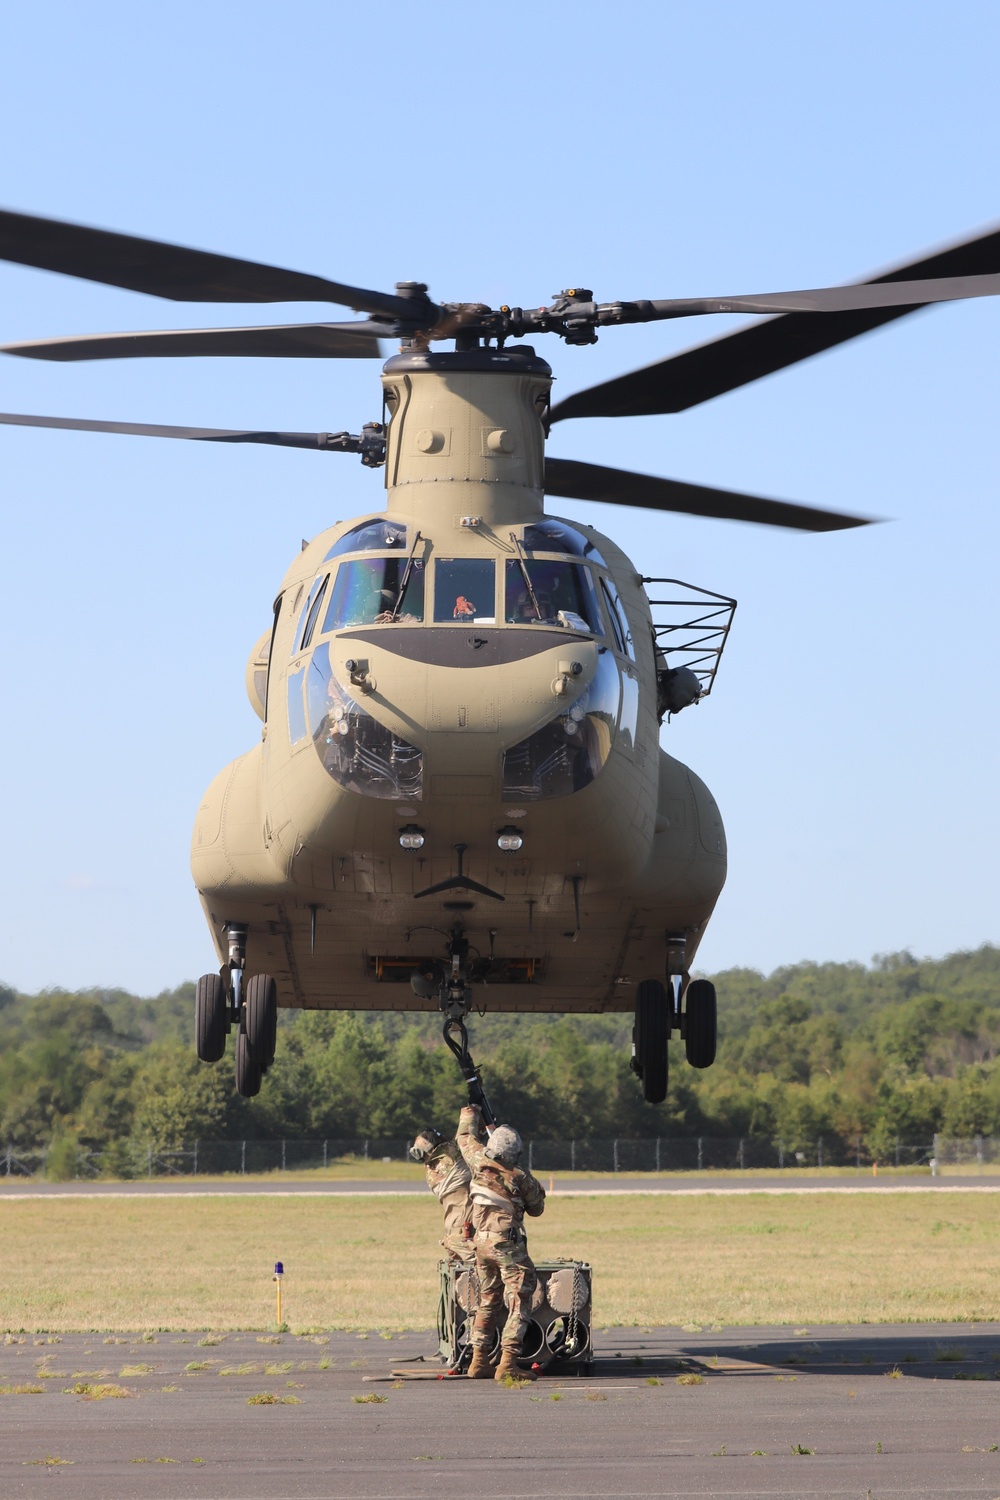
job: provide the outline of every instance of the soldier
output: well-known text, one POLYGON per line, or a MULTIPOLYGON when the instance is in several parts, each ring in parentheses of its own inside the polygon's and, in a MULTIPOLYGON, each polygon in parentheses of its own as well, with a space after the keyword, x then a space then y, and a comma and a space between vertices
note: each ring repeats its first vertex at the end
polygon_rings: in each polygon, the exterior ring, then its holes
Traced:
POLYGON ((469 1105, 462 1110, 456 1139, 471 1172, 470 1195, 480 1296, 470 1341, 474 1352, 468 1374, 473 1379, 490 1378, 488 1351, 502 1301, 506 1303, 508 1316, 501 1338, 501 1358, 494 1377, 501 1381, 506 1375, 534 1380, 535 1374, 522 1371, 518 1364, 538 1278, 528 1252, 522 1216, 541 1216, 546 1192, 532 1175, 517 1166, 523 1149, 519 1133, 508 1125, 499 1125, 488 1136, 479 1105, 469 1105))
POLYGON ((469 1196, 470 1172, 456 1141, 446 1139, 435 1127, 429 1127, 420 1132, 409 1151, 410 1158, 425 1165, 427 1184, 444 1209, 445 1235, 441 1242, 450 1263, 472 1263, 475 1253, 472 1236, 469 1196))

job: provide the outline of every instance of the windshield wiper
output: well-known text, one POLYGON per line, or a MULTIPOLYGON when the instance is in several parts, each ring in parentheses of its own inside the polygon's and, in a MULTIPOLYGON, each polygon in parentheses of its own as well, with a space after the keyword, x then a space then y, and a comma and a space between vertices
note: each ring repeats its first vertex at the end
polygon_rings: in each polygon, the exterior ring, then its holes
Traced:
POLYGON ((412 548, 406 563, 399 590, 390 618, 390 622, 396 621, 407 587, 414 562, 415 553, 418 545, 422 539, 422 534, 417 531, 412 548))
POLYGON ((523 579, 538 620, 542 621, 543 616, 528 573, 527 564, 523 554, 520 541, 512 530, 509 535, 515 549, 523 579))

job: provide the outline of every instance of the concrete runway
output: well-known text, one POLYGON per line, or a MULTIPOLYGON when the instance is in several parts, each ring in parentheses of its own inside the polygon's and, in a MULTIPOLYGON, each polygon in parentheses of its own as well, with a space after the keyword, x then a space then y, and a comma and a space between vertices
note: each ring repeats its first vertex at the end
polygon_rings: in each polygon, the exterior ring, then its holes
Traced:
MULTIPOLYGON (((749 1173, 735 1177, 664 1176, 572 1178, 553 1175, 553 1190, 560 1196, 592 1196, 663 1193, 692 1196, 761 1193, 772 1195, 825 1192, 866 1193, 943 1191, 1000 1192, 1000 1175, 961 1177, 899 1176, 876 1178, 860 1174, 856 1177, 820 1177, 795 1174, 783 1179, 749 1173)), ((273 1179, 244 1181, 239 1178, 175 1178, 103 1183, 95 1180, 54 1184, 28 1177, 0 1177, 0 1198, 129 1196, 262 1194, 282 1196, 385 1196, 424 1195, 427 1190, 422 1180, 289 1181, 277 1173, 273 1179)), ((549 1174, 542 1173, 539 1178, 548 1190, 549 1174)))
POLYGON ((0 1343, 0 1386, 40 1385, 43 1394, 0 1395, 0 1497, 64 1494, 70 1500, 455 1500, 476 1496, 580 1497, 584 1500, 692 1500, 709 1495, 725 1500, 993 1500, 1000 1495, 1000 1325, 730 1329, 689 1335, 676 1329, 616 1330, 596 1335, 593 1376, 552 1378, 514 1390, 462 1379, 393 1382, 391 1371, 436 1345, 431 1334, 284 1336, 272 1342, 244 1333, 204 1346, 197 1335, 160 1334, 151 1342, 93 1334, 0 1343), (112 1381, 134 1394, 94 1401, 72 1389, 112 1381), (263 1391, 294 1403, 248 1405, 248 1398, 263 1391))

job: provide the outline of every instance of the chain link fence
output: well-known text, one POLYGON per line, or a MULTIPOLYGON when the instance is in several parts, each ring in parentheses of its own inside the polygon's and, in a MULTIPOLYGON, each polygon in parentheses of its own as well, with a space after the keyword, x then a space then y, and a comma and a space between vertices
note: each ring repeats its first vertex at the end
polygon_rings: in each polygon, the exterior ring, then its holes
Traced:
POLYGON ((134 1141, 117 1142, 100 1151, 80 1148, 68 1153, 65 1141, 47 1150, 27 1150, 9 1146, 0 1151, 0 1174, 10 1177, 44 1175, 56 1150, 70 1177, 87 1178, 106 1176, 129 1178, 237 1174, 325 1169, 335 1165, 356 1165, 359 1177, 375 1171, 375 1164, 406 1161, 409 1141, 399 1138, 385 1140, 356 1138, 311 1140, 199 1140, 174 1148, 134 1141))
MULTIPOLYGON (((703 1136, 680 1138, 619 1139, 529 1139, 525 1144, 527 1166, 540 1175, 558 1172, 598 1173, 740 1171, 884 1166, 989 1168, 1000 1166, 1000 1141, 980 1137, 961 1141, 937 1137, 930 1143, 899 1139, 880 1142, 876 1153, 862 1137, 846 1142, 840 1135, 788 1142, 753 1136, 726 1138, 703 1136)), ((174 1150, 129 1139, 96 1152, 62 1142, 47 1149, 0 1148, 0 1175, 27 1177, 41 1175, 80 1179, 104 1177, 141 1178, 348 1169, 359 1178, 379 1177, 383 1164, 406 1162, 410 1141, 402 1138, 275 1140, 196 1140, 174 1150)))
POLYGON ((972 1169, 980 1172, 1000 1168, 1000 1138, 977 1136, 970 1139, 961 1139, 936 1136, 934 1144, 934 1156, 938 1169, 959 1168, 972 1169))

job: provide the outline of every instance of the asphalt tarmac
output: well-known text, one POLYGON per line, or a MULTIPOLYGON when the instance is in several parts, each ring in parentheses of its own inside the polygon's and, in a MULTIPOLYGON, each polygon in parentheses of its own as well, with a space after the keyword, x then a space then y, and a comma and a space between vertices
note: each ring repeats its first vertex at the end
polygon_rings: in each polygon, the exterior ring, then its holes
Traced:
MULTIPOLYGON (((929 1191, 1000 1192, 1000 1175, 954 1176, 882 1176, 818 1177, 796 1172, 780 1179, 748 1173, 737 1176, 658 1176, 572 1178, 553 1175, 539 1174, 544 1187, 563 1196, 668 1193, 683 1195, 722 1195, 753 1192, 774 1195, 815 1192, 873 1193, 929 1191)), ((28 1177, 0 1177, 0 1196, 33 1197, 158 1196, 175 1194, 210 1196, 231 1194, 384 1196, 425 1195, 424 1180, 290 1180, 279 1173, 267 1179, 177 1177, 106 1183, 95 1180, 56 1183, 28 1177)))
POLYGON ((41 1388, 41 1394, 0 1394, 0 1497, 64 1494, 70 1500, 390 1500, 467 1500, 471 1496, 580 1497, 587 1500, 717 1497, 721 1500, 891 1500, 995 1500, 1000 1490, 1000 1325, 727 1329, 690 1333, 675 1329, 613 1330, 596 1336, 592 1375, 551 1377, 511 1390, 489 1382, 434 1378, 432 1334, 228 1335, 162 1334, 151 1340, 98 1334, 13 1338, 0 1343, 0 1390, 19 1385, 41 1388), (432 1373, 429 1379, 398 1379, 392 1371, 432 1373), (94 1399, 103 1384, 128 1393, 94 1399))

